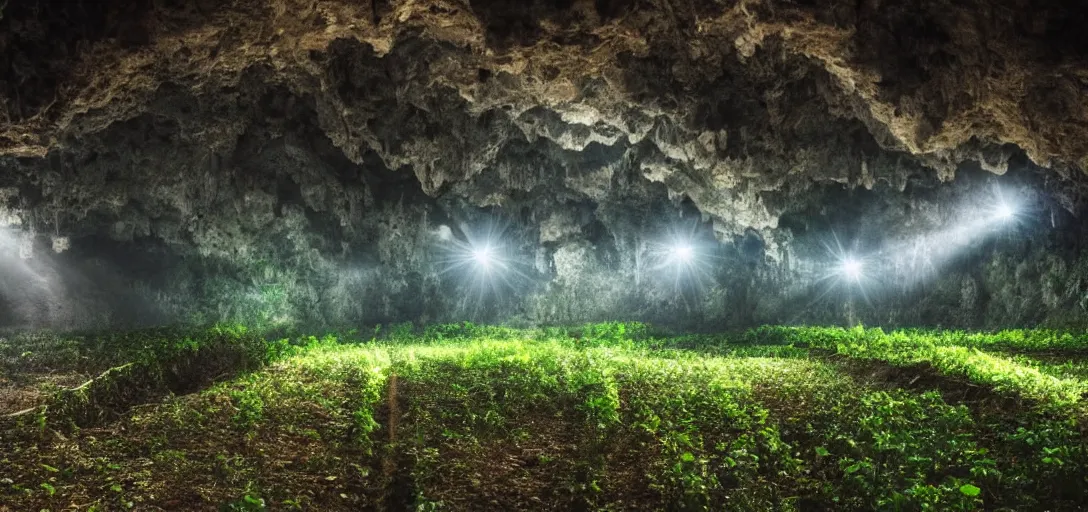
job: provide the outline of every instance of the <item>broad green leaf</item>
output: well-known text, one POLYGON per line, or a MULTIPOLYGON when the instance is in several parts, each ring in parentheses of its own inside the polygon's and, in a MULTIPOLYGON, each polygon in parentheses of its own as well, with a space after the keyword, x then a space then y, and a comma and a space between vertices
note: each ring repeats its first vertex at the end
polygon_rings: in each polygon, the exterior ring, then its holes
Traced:
POLYGON ((964 484, 959 489, 962 494, 973 497, 979 495, 981 491, 980 488, 971 484, 964 484))

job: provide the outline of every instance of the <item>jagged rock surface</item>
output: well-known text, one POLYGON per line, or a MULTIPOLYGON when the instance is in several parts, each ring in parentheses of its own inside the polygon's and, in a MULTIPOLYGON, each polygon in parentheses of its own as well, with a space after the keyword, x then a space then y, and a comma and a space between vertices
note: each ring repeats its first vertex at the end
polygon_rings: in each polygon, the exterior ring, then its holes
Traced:
POLYGON ((68 326, 234 319, 271 323, 346 324, 469 318, 535 323, 634 317, 688 328, 793 321, 990 326, 1041 322, 1082 323, 1088 300, 1088 263, 1079 246, 1088 162, 1088 44, 1080 34, 1086 18, 1075 0, 1036 5, 1020 0, 951 2, 737 1, 679 3, 668 1, 335 1, 117 2, 102 9, 59 1, 8 4, 0 21, 0 217, 6 323, 68 326), (496 230, 514 269, 509 280, 479 289, 449 264, 448 244, 496 230), (699 280, 676 283, 654 260, 654 245, 678 228, 707 242, 699 280), (1030 211, 1015 228, 978 237, 950 231, 992 200, 995 185, 1022 199, 1030 211), (873 257, 881 278, 860 288, 832 280, 835 239, 873 257), (945 251, 951 234, 961 245, 945 251))

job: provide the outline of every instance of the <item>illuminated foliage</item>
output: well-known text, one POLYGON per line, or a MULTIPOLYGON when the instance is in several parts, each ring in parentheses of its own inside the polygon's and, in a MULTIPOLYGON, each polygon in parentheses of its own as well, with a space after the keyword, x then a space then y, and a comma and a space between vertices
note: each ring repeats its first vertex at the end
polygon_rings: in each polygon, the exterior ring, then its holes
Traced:
MULTIPOLYGON (((663 336, 641 323, 619 322, 527 330, 462 323, 423 327, 401 324, 371 331, 296 337, 270 342, 237 325, 189 333, 160 331, 68 338, 34 334, 0 342, 0 360, 10 372, 20 359, 30 368, 54 368, 108 346, 110 355, 84 369, 93 373, 108 367, 86 387, 95 398, 74 409, 71 389, 59 390, 37 411, 4 420, 5 502, 30 509, 71 501, 108 509, 147 504, 215 505, 232 511, 271 507, 352 510, 386 507, 470 509, 483 497, 500 508, 605 509, 636 503, 647 508, 758 510, 802 509, 885 510, 1078 509, 1085 497, 1084 370, 1076 361, 1053 361, 1054 353, 1088 347, 1084 334, 1026 330, 987 334, 946 331, 768 327, 732 334, 663 336), (236 364, 183 396, 170 396, 170 378, 180 361, 216 361, 229 355, 236 364), (161 394, 129 394, 124 387, 160 388, 161 394), (64 359, 48 359, 49 347, 63 347, 64 359), (105 405, 111 414, 87 416, 105 405)), ((207 364, 178 367, 204 376, 207 364)))

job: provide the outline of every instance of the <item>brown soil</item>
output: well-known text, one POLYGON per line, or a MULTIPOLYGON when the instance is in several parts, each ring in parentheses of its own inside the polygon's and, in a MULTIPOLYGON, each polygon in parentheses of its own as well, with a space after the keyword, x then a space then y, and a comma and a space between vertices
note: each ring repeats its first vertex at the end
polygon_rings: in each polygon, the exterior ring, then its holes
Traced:
POLYGON ((406 392, 407 385, 393 373, 388 379, 386 390, 386 399, 382 407, 377 411, 376 420, 385 425, 388 442, 382 447, 381 480, 384 490, 382 505, 382 510, 406 510, 414 498, 415 490, 411 480, 410 463, 398 440, 398 430, 403 413, 399 397, 406 392))
POLYGON ((50 395, 49 390, 54 390, 78 386, 87 380, 89 376, 78 373, 31 373, 19 375, 15 378, 0 375, 0 415, 4 415, 41 405, 50 395))
MULTIPOLYGON (((1039 403, 1034 400, 998 392, 990 387, 973 383, 964 378, 944 374, 928 363, 905 366, 896 366, 877 360, 866 360, 851 358, 820 349, 811 349, 814 355, 834 364, 860 384, 878 388, 903 388, 922 392, 934 390, 939 392, 946 403, 966 406, 979 418, 990 418, 999 422, 1022 422, 1024 418, 1033 415, 1049 418, 1054 417, 1053 413, 1038 409, 1039 403)), ((1088 436, 1088 418, 1080 415, 1077 419, 1081 431, 1088 436)))
POLYGON ((843 356, 823 349, 810 349, 814 355, 834 364, 860 384, 878 388, 903 388, 921 392, 933 390, 939 391, 946 402, 954 404, 963 404, 975 409, 985 409, 991 411, 1007 411, 1012 414, 1032 405, 1032 401, 1009 395, 996 392, 991 388, 973 383, 966 379, 941 373, 929 363, 923 363, 906 366, 897 366, 873 359, 859 359, 843 356))

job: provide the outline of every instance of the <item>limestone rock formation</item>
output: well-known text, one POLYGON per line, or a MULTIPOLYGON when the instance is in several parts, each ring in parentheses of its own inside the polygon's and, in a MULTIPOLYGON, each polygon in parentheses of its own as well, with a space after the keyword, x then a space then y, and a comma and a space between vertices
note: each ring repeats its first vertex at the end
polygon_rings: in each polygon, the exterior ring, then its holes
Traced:
POLYGON ((0 13, 0 290, 1 324, 67 327, 233 319, 275 325, 297 322, 330 325, 465 319, 539 324, 629 317, 688 328, 774 322, 854 322, 992 327, 1020 323, 1083 323, 1088 305, 1088 263, 1080 245, 1088 163, 1088 20, 1079 0, 856 1, 488 0, 185 0, 87 3, 49 0, 8 3, 0 13), (501 244, 509 269, 487 283, 452 261, 451 249, 490 233, 501 244), (680 276, 660 260, 660 246, 677 231, 700 244, 700 267, 680 276), (840 283, 830 276, 843 250, 871 257, 872 283, 840 283), (1011 227, 978 226, 997 195, 1014 197, 1024 210, 1011 227))

